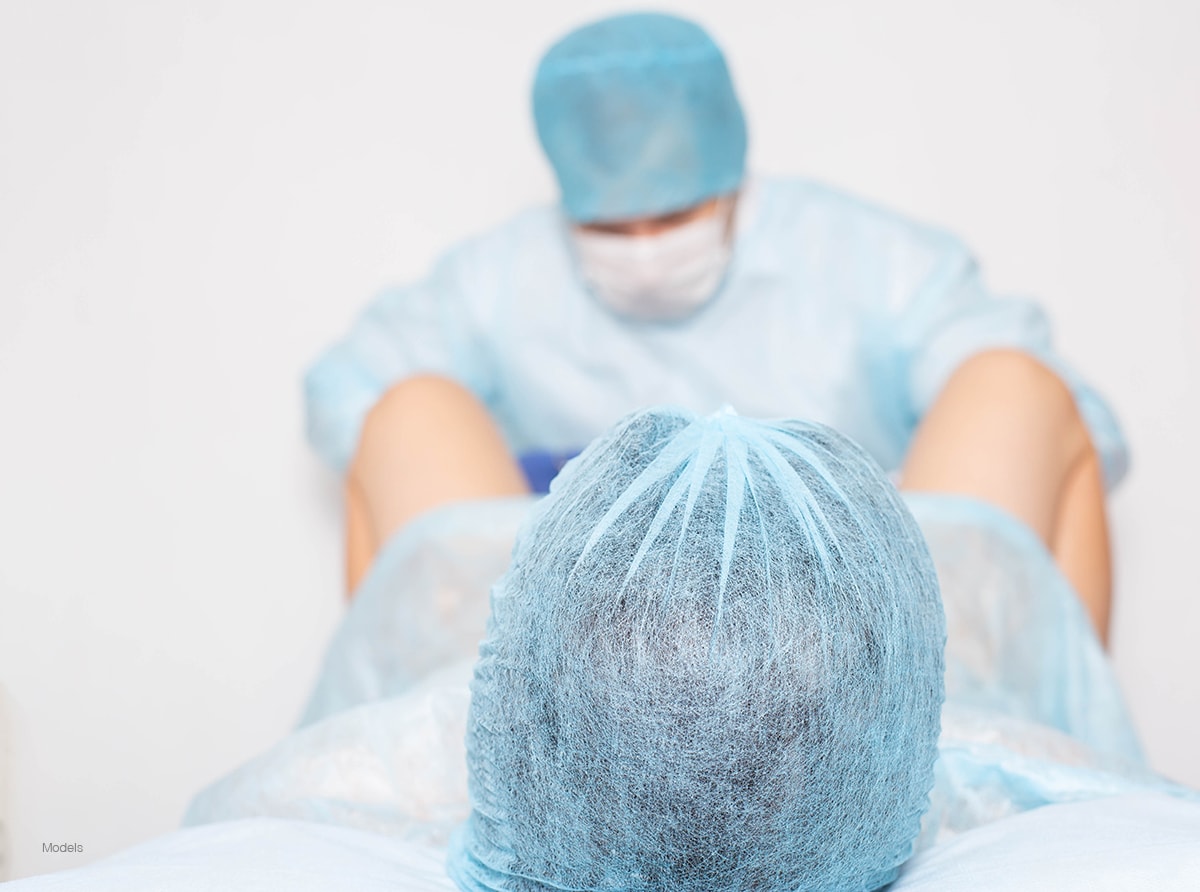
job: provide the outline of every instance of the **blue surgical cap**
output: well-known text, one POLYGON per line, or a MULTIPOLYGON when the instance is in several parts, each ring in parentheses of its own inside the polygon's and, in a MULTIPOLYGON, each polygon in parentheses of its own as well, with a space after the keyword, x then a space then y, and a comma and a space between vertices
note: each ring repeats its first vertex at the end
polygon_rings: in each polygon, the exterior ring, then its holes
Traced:
POLYGON ((492 590, 492 613, 474 675, 466 741, 472 812, 452 841, 448 871, 463 890, 673 890, 872 890, 892 880, 911 850, 932 784, 943 689, 944 620, 935 571, 918 526, 878 466, 858 446, 825 426, 794 421, 760 423, 727 413, 701 419, 683 411, 653 410, 631 415, 567 466, 519 534, 510 568, 492 590))
POLYGON ((692 22, 668 15, 645 13, 610 17, 573 31, 549 49, 540 63, 533 88, 533 107, 538 136, 559 180, 566 214, 577 222, 627 219, 660 215, 690 207, 706 199, 735 190, 741 183, 745 164, 746 126, 723 54, 704 30, 692 22))

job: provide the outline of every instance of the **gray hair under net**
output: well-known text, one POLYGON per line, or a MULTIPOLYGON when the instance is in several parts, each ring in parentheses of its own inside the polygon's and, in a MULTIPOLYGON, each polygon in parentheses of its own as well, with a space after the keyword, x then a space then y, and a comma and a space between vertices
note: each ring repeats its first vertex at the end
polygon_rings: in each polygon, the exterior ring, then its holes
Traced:
POLYGON ((826 426, 796 421, 757 422, 725 412, 703 419, 682 411, 652 410, 629 416, 568 466, 519 535, 511 568, 492 591, 492 615, 474 674, 467 738, 472 813, 451 844, 449 873, 464 890, 871 890, 888 883, 911 852, 932 783, 943 688, 944 622, 935 573, 919 528, 881 470, 859 447, 826 426))

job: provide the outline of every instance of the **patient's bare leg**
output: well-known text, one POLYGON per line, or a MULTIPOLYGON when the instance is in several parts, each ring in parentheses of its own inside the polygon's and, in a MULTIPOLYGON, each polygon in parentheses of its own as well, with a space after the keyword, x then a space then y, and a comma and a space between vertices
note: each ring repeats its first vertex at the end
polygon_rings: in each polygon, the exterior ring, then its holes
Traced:
POLYGON ((917 430, 904 467, 902 489, 966 494, 997 505, 1025 522, 1045 543, 1082 600, 1102 642, 1107 642, 1111 597, 1111 563, 1100 462, 1069 390, 1055 374, 1027 354, 999 349, 971 358, 955 372, 917 430))
POLYGON ((419 513, 453 501, 527 494, 527 483, 491 416, 477 398, 459 384, 440 376, 425 375, 407 379, 393 386, 368 414, 346 482, 347 566, 348 593, 352 594, 380 547, 396 531, 419 513))

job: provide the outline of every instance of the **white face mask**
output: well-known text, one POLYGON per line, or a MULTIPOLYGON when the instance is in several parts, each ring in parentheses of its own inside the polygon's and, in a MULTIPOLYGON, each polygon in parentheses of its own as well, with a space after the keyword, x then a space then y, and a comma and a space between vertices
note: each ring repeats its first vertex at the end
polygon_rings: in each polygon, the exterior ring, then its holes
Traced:
POLYGON ((688 316, 713 297, 722 283, 732 254, 732 221, 733 199, 723 199, 714 214, 681 224, 659 234, 638 236, 595 232, 576 228, 573 233, 577 258, 584 281, 599 300, 618 313, 643 320, 671 320, 688 316))

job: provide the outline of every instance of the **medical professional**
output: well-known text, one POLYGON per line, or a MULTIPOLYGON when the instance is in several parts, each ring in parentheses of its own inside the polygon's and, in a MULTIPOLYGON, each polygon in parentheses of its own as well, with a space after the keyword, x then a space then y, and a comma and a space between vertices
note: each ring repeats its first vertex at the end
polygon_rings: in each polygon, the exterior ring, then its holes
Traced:
POLYGON ((309 440, 330 465, 347 476, 348 584, 352 590, 384 541, 414 515, 447 501, 541 490, 555 467, 627 412, 665 403, 706 414, 728 404, 745 416, 810 418, 838 428, 917 490, 949 461, 961 462, 964 425, 976 431, 972 449, 1015 456, 1032 442, 1008 414, 989 416, 990 399, 1055 407, 1039 442, 1062 442, 1041 490, 995 493, 999 503, 1026 520, 1062 561, 1061 548, 1077 555, 1076 588, 1096 588, 1092 616, 1107 626, 1108 552, 1103 524, 1087 544, 1055 542, 1055 525, 1081 502, 1094 506, 1125 472, 1128 457, 1121 431, 1106 404, 1055 355, 1045 314, 1033 303, 994 297, 983 286, 973 257, 957 239, 811 181, 746 174, 746 124, 722 51, 698 25, 673 16, 645 13, 606 18, 566 34, 542 58, 533 84, 533 112, 539 139, 560 183, 561 203, 524 211, 494 230, 447 252, 424 282, 383 293, 307 373, 309 440), (915 434, 924 439, 917 466, 905 465, 915 434))

